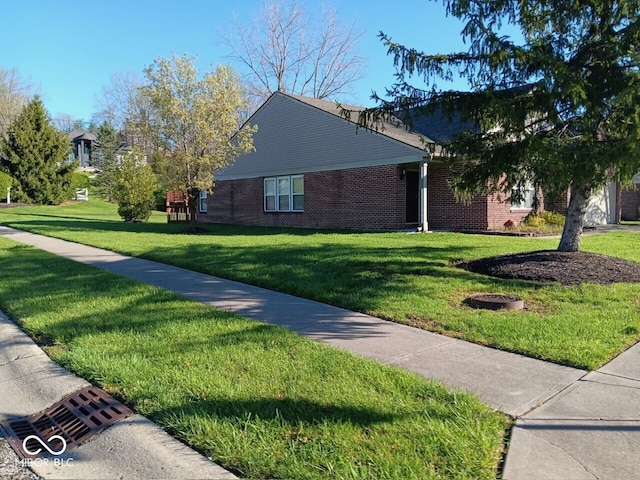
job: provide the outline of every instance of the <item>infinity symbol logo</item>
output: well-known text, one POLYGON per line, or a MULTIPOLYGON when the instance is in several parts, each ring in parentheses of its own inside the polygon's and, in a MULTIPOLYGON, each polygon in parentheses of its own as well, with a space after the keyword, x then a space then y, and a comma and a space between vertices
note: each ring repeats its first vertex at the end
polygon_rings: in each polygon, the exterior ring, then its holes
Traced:
POLYGON ((38 448, 38 449, 34 451, 30 451, 27 446, 27 442, 31 439, 35 440, 43 446, 50 454, 55 455, 60 455, 64 453, 66 449, 66 440, 62 436, 58 435, 53 435, 46 440, 50 443, 51 441, 56 439, 62 441, 62 450, 58 451, 53 450, 36 435, 28 435, 23 441, 23 447, 25 452, 30 455, 35 455, 39 454, 42 450, 42 448, 38 448))

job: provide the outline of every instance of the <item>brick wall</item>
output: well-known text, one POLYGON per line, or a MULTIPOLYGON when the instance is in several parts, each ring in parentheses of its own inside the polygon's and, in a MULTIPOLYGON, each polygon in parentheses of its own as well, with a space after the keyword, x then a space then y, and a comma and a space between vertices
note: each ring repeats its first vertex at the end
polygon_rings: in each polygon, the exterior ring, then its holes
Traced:
POLYGON ((208 198, 208 213, 199 217, 202 222, 228 223, 269 226, 285 226, 382 230, 387 229, 401 229, 405 227, 405 183, 400 178, 397 165, 389 165, 332 171, 305 173, 304 178, 304 212, 263 212, 263 178, 222 181, 216 183, 213 196, 208 198))
POLYGON ((621 220, 636 220, 640 219, 640 213, 638 209, 640 208, 640 185, 636 183, 635 188, 622 190, 621 195, 621 220))
POLYGON ((428 216, 429 228, 435 230, 443 229, 448 230, 483 230, 487 228, 487 205, 486 198, 478 196, 473 199, 470 205, 455 202, 455 198, 448 185, 451 175, 449 167, 443 164, 430 164, 428 168, 428 177, 427 181, 428 189, 428 216))
MULTIPOLYGON (((269 226, 286 226, 353 229, 394 230, 406 228, 406 182, 400 177, 397 165, 390 165, 310 173, 304 174, 305 202, 305 212, 263 212, 263 178, 222 181, 217 182, 213 194, 208 200, 208 213, 199 215, 199 221, 206 222, 269 226)), ((508 220, 521 221, 529 211, 511 211, 510 204, 498 202, 496 198, 475 197, 469 205, 457 203, 447 183, 450 178, 448 167, 441 164, 431 164, 428 168, 428 216, 429 228, 435 230, 481 230, 499 228, 508 220)))

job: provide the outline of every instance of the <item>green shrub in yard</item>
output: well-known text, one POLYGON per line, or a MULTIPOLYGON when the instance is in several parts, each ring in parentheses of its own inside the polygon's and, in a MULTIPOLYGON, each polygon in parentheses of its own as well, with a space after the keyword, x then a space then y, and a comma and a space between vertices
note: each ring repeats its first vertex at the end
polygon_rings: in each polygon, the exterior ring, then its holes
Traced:
POLYGON ((7 192, 9 187, 11 187, 12 183, 12 178, 7 174, 1 171, 0 172, 0 200, 3 200, 7 198, 7 192))
POLYGON ((547 226, 556 227, 561 227, 564 225, 565 217, 559 213, 548 211, 544 211, 537 214, 530 214, 526 216, 522 223, 525 226, 536 228, 541 227, 547 226))
POLYGON ((118 214, 127 222, 144 222, 148 220, 155 203, 155 193, 157 185, 157 180, 151 166, 142 161, 143 155, 138 151, 133 151, 124 156, 116 174, 116 182, 114 190, 114 197, 118 204, 118 214))
POLYGON ((539 215, 544 221, 548 225, 557 226, 561 227, 564 226, 565 220, 565 216, 559 213, 550 211, 542 211, 539 215))
POLYGON ((541 217, 542 216, 529 214, 525 218, 522 223, 523 224, 530 227, 540 227, 545 224, 545 220, 541 217))
POLYGON ((76 189, 85 188, 89 188, 91 182, 89 177, 86 173, 75 171, 77 172, 73 172, 71 182, 73 188, 76 189))

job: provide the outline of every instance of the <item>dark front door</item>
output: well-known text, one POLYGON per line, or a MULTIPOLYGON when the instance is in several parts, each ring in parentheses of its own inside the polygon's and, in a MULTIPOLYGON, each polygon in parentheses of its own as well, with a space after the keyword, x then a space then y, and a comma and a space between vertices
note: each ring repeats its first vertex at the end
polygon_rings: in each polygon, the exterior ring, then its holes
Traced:
POLYGON ((418 223, 419 211, 418 212, 419 204, 419 172, 415 171, 406 171, 406 223, 418 223))

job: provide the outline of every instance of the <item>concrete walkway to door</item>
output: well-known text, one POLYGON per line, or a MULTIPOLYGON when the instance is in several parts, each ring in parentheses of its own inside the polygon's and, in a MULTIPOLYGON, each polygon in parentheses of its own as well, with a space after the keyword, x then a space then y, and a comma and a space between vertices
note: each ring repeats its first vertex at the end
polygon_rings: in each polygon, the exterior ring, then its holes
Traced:
POLYGON ((65 241, 0 227, 0 235, 70 259, 172 291, 182 296, 250 318, 287 328, 309 338, 389 364, 396 365, 426 377, 440 380, 451 387, 459 388, 475 393, 489 405, 517 419, 510 443, 503 478, 514 479, 547 478, 590 479, 640 478, 640 355, 639 344, 596 372, 587 372, 477 345, 316 302, 171 266, 65 241))

